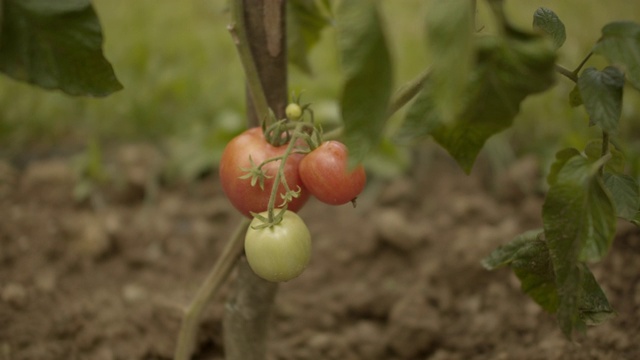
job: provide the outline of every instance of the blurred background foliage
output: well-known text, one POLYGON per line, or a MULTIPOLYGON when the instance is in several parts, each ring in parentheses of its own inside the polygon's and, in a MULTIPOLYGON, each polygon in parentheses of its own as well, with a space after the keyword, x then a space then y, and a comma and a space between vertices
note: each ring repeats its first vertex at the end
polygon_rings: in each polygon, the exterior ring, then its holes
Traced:
MULTIPOLYGON (((75 152, 116 143, 143 141, 159 145, 168 155, 180 176, 192 177, 209 164, 215 163, 225 143, 245 127, 243 74, 233 45, 226 29, 228 18, 225 0, 184 0, 179 2, 163 0, 93 0, 103 27, 106 54, 125 89, 106 98, 76 98, 19 83, 4 76, 0 77, 0 156, 25 157, 54 152, 75 152)), ((596 130, 588 127, 588 118, 583 108, 569 108, 568 95, 574 84, 558 76, 558 84, 552 91, 528 99, 511 129, 493 138, 486 146, 491 157, 508 158, 531 152, 549 158, 561 145, 582 148, 587 139, 600 136, 596 130)), ((508 0, 508 14, 514 23, 525 29, 530 29, 534 10, 543 5, 556 12, 566 25, 567 41, 560 51, 559 63, 571 69, 575 68, 599 37, 601 28, 607 23, 616 20, 640 21, 640 2, 623 0, 585 2, 581 0, 508 0)), ((396 72, 396 87, 413 78, 427 66, 423 22, 428 2, 423 0, 401 0, 397 1, 381 1, 396 72)), ((336 101, 341 80, 335 48, 333 29, 329 26, 309 55, 313 74, 309 75, 292 66, 289 79, 290 91, 303 92, 303 101, 312 103, 317 119, 329 126, 340 120, 336 101)), ((640 139, 636 135, 640 132, 639 97, 635 91, 627 91, 619 136, 625 139, 631 153, 640 154, 640 139)), ((490 32, 492 21, 483 1, 479 1, 478 31, 490 32)), ((405 159, 396 147, 387 143, 380 147, 392 162, 405 159)), ((602 67, 604 61, 595 57, 586 65, 602 67)), ((373 161, 371 167, 383 168, 389 163, 373 161)), ((390 121, 392 125, 402 119, 402 110, 390 121)))

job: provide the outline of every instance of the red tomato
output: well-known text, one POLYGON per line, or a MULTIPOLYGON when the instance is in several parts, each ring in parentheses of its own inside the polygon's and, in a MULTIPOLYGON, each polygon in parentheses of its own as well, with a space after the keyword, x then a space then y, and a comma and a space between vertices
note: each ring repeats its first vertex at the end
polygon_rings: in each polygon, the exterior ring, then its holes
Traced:
POLYGON ((299 172, 303 183, 311 194, 323 202, 332 205, 339 205, 347 203, 353 200, 359 195, 366 185, 366 174, 363 166, 361 164, 351 171, 348 170, 348 148, 343 144, 336 141, 328 141, 323 143, 317 148, 305 156, 300 163, 299 172))
MULTIPOLYGON (((272 187, 281 161, 272 161, 261 168, 268 177, 264 181, 264 190, 257 184, 251 187, 251 178, 243 179, 239 178, 248 173, 242 169, 251 167, 250 157, 256 166, 260 165, 265 160, 282 155, 285 151, 287 146, 274 147, 266 141, 261 128, 257 127, 247 130, 230 141, 226 146, 222 155, 219 170, 219 174, 223 191, 236 209, 246 216, 251 217, 250 212, 260 213, 267 210, 272 187)), ((304 155, 298 154, 292 154, 288 157, 284 170, 284 174, 289 188, 294 191, 302 189, 299 197, 292 200, 289 204, 287 210, 298 211, 308 200, 309 196, 299 176, 298 167, 304 155)), ((282 204, 282 199, 280 195, 285 194, 284 186, 280 184, 276 201, 276 208, 282 204)))

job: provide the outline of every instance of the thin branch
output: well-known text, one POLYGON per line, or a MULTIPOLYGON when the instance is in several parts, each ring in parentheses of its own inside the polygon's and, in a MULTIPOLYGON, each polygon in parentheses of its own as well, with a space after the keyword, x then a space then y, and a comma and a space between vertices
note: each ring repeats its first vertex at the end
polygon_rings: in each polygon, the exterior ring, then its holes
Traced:
POLYGON ((182 322, 179 335, 174 360, 189 360, 193 351, 197 334, 203 311, 207 305, 230 274, 243 250, 244 244, 244 234, 249 224, 250 220, 245 218, 236 228, 231 238, 223 250, 218 260, 199 289, 194 298, 186 310, 182 322))
POLYGON ((287 160, 293 151, 297 143, 298 136, 305 125, 303 122, 298 122, 295 128, 291 139, 285 151, 282 155, 279 166, 273 184, 268 204, 268 220, 269 224, 274 224, 274 211, 276 207, 276 202, 279 192, 280 185, 283 185, 286 192, 290 190, 286 180, 287 179, 282 177, 285 171, 285 168, 287 164, 287 160))
POLYGON ((589 53, 582 61, 573 72, 573 73, 577 78, 578 74, 582 68, 590 58, 593 54, 593 52, 589 52, 589 53))
POLYGON ((387 116, 390 117, 396 112, 410 101, 419 93, 423 86, 430 73, 430 69, 427 69, 416 78, 407 83, 397 90, 390 101, 387 116))
MULTIPOLYGON (((390 100, 387 112, 387 120, 399 110, 412 100, 421 90, 430 73, 431 69, 427 69, 418 75, 415 79, 411 80, 398 89, 394 94, 390 100)), ((343 125, 336 128, 323 134, 323 140, 333 140, 338 139, 343 135, 344 129, 343 125)))
POLYGON ((555 66, 556 73, 557 72, 573 81, 575 83, 577 83, 578 79, 578 77, 575 73, 561 65, 557 64, 555 66))

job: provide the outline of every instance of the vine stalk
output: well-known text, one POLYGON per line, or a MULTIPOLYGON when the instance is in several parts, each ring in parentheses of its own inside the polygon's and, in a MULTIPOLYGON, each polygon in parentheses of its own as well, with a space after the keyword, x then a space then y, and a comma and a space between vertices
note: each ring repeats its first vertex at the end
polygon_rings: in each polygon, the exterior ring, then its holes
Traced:
MULTIPOLYGON (((265 123, 263 128, 268 128, 275 118, 270 115, 269 108, 277 118, 283 118, 288 98, 287 81, 286 28, 286 0, 253 1, 241 0, 231 0, 234 11, 236 33, 245 34, 245 40, 236 44, 243 60, 250 95, 247 105, 247 112, 250 123, 258 125, 262 119, 265 123), (268 89, 269 93, 264 93, 263 89, 268 89), (261 107, 267 108, 266 113, 261 107)), ((258 360, 265 359, 268 324, 278 284, 264 280, 252 272, 244 256, 238 262, 238 276, 235 283, 235 290, 227 300, 223 322, 225 360, 258 360)))
POLYGON ((231 1, 232 6, 231 13, 233 22, 227 28, 231 35, 235 45, 244 70, 249 94, 252 101, 252 104, 259 119, 265 121, 266 126, 270 126, 271 118, 269 115, 270 110, 264 90, 250 46, 248 45, 249 39, 246 28, 245 19, 245 9, 243 0, 231 1))
POLYGON ((243 252, 244 239, 244 235, 249 223, 249 219, 244 219, 238 225, 235 230, 229 241, 224 248, 218 260, 198 290, 194 298, 185 311, 180 330, 174 360, 186 360, 190 359, 195 345, 198 329, 203 312, 207 304, 209 303, 231 272, 237 260, 243 252))

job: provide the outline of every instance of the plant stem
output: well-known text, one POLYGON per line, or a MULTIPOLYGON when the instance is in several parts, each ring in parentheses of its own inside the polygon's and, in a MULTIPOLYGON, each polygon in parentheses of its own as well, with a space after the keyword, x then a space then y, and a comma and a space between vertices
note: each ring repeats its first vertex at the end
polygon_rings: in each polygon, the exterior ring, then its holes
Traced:
POLYGON ((244 235, 249 223, 250 219, 243 219, 243 221, 238 225, 229 241, 224 248, 218 260, 198 290, 194 298, 185 311, 180 330, 174 360, 189 360, 193 351, 198 330, 203 311, 206 306, 211 300, 230 273, 241 254, 242 254, 244 242, 244 235))
POLYGON ((245 24, 244 7, 244 0, 231 1, 232 5, 232 15, 233 23, 227 27, 231 34, 244 70, 247 83, 247 87, 256 113, 259 120, 265 121, 266 127, 270 125, 271 120, 268 103, 249 43, 245 24))
MULTIPOLYGON (((248 80, 251 85, 257 78, 264 89, 268 89, 268 93, 263 93, 268 107, 272 109, 277 118, 283 118, 288 98, 287 80, 286 31, 286 0, 250 1, 245 7, 238 3, 244 0, 232 0, 238 18, 243 17, 241 28, 246 34, 246 42, 242 44, 252 50, 246 53, 251 56, 256 72, 248 80)), ((255 275, 245 260, 243 256, 238 263, 238 275, 236 282, 235 291, 227 301, 223 320, 225 360, 257 360, 265 358, 268 325, 270 313, 278 287, 276 283, 269 282, 255 275)), ((257 123, 264 116, 255 100, 247 102, 247 114, 250 121, 257 123)), ((265 121, 270 122, 270 117, 265 121)))
POLYGON ((557 72, 573 81, 576 84, 578 80, 578 76, 572 71, 559 64, 555 64, 555 68, 557 72))
POLYGON ((430 69, 427 69, 420 74, 414 79, 405 84, 399 89, 395 92, 390 102, 388 110, 388 117, 390 117, 396 112, 410 101, 419 93, 428 77, 430 73, 430 69))
POLYGON ((579 73, 582 68, 590 58, 593 54, 593 52, 589 52, 589 53, 576 68, 572 71, 568 69, 561 65, 557 64, 555 66, 557 72, 565 76, 571 80, 575 83, 577 83, 579 78, 579 73))
POLYGON ((285 171, 286 161, 292 152, 296 145, 300 131, 301 131, 304 124, 303 122, 298 122, 293 132, 293 134, 287 147, 285 151, 281 156, 279 167, 275 177, 270 196, 268 204, 268 220, 270 224, 274 222, 274 214, 275 204, 277 197, 280 184, 281 182, 285 188, 285 192, 290 190, 285 178, 283 181, 282 175, 285 171))
POLYGON ((250 268, 244 256, 238 262, 238 273, 235 290, 225 306, 224 327, 225 334, 224 343, 225 355, 224 360, 263 360, 266 356, 266 335, 269 325, 269 319, 278 287, 278 283, 269 282, 257 276, 250 268))
MULTIPOLYGON (((415 78, 406 83, 397 90, 391 98, 387 112, 387 118, 389 118, 413 99, 421 90, 430 73, 431 69, 426 69, 415 78)), ((323 134, 323 140, 332 140, 340 138, 344 130, 344 126, 340 126, 323 134)))
POLYGON ((582 68, 590 58, 593 54, 593 52, 589 52, 585 58, 582 61, 576 68, 573 72, 577 79, 578 74, 582 68))

